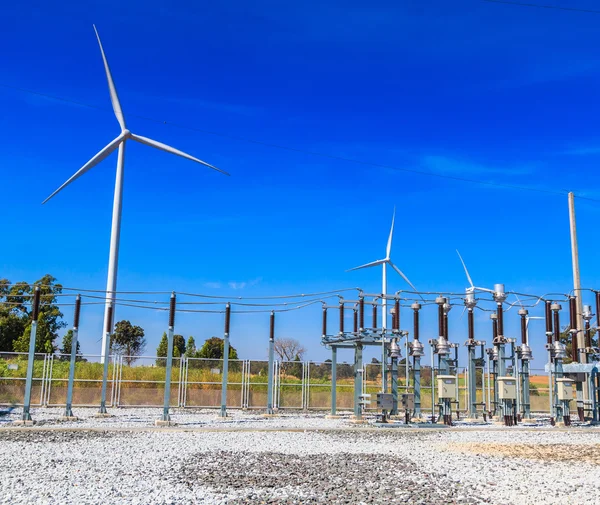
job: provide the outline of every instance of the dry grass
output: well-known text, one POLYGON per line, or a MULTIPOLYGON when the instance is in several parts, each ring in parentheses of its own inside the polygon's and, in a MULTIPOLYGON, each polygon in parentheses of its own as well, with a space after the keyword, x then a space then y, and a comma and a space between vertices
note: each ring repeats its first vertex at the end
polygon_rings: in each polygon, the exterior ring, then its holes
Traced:
POLYGON ((471 442, 473 443, 451 443, 444 445, 444 448, 451 451, 481 455, 503 457, 522 458, 546 461, 579 462, 585 462, 600 465, 600 444, 583 445, 567 444, 519 444, 479 443, 471 442))

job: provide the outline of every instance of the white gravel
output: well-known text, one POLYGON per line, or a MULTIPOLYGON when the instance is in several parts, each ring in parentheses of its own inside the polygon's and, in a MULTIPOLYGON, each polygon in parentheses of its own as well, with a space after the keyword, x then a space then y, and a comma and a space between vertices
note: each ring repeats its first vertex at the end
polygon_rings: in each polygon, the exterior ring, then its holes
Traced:
MULTIPOLYGON (((352 426, 347 419, 325 420, 323 414, 291 414, 274 418, 262 418, 259 413, 232 411, 232 419, 217 421, 215 411, 173 412, 173 418, 180 425, 173 429, 144 429, 160 416, 160 409, 118 409, 114 418, 93 419, 94 409, 80 409, 75 413, 86 420, 75 423, 54 424, 62 409, 36 409, 32 414, 42 428, 8 428, 8 419, 0 422, 0 504, 160 504, 199 503, 206 504, 247 503, 483 503, 524 505, 533 504, 596 504, 600 493, 600 464, 563 461, 552 458, 533 459, 457 450, 470 444, 528 445, 536 449, 555 445, 600 448, 600 433, 597 429, 575 428, 571 430, 506 428, 449 429, 439 430, 376 429, 352 426)), ((19 418, 16 410, 10 417, 19 418)))

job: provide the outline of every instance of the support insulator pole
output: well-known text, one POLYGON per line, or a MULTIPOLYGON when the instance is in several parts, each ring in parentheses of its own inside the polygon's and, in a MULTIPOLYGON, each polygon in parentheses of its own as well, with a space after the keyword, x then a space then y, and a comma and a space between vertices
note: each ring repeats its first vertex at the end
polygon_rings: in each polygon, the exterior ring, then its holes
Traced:
POLYGON ((552 316, 551 305, 551 301, 545 301, 545 314, 546 326, 547 344, 552 344, 553 328, 552 316))
POLYGON ((176 296, 174 292, 171 295, 170 299, 169 320, 169 326, 170 328, 174 328, 175 315, 176 309, 176 296))
POLYGON ((361 296, 359 300, 359 331, 363 332, 364 328, 364 302, 364 298, 361 296))
POLYGON ((577 314, 577 296, 573 296, 569 298, 570 314, 570 326, 571 330, 570 334, 571 338, 571 357, 573 362, 579 362, 579 358, 577 338, 578 333, 577 314))
POLYGON ((40 294, 41 294, 39 286, 36 286, 34 292, 33 304, 32 311, 32 321, 38 321, 39 314, 40 300, 40 294))
POLYGON ((448 314, 444 312, 443 319, 443 334, 446 339, 448 339, 448 333, 449 335, 448 328, 448 314))
POLYGON ((375 329, 377 328, 377 304, 375 303, 372 308, 372 328, 375 329))
POLYGON ((322 335, 325 336, 327 335, 327 308, 324 307, 322 310, 322 335))
POLYGON ((472 308, 468 308, 468 339, 471 341, 475 340, 474 339, 474 315, 473 310, 472 308))
POLYGON ((527 325, 526 314, 522 314, 521 317, 521 342, 524 346, 528 344, 527 339, 527 325))
POLYGON ((419 340, 419 309, 415 307, 413 314, 413 334, 414 340, 419 340))
POLYGON ((592 347, 591 336, 590 321, 586 319, 585 324, 585 345, 588 349, 592 347))
POLYGON ((73 329, 76 330, 79 328, 80 315, 81 307, 81 296, 78 294, 76 298, 75 303, 74 318, 73 329))
POLYGON ((227 303, 225 310, 225 318, 224 333, 229 336, 230 330, 230 323, 231 311, 231 307, 230 303, 227 303))
POLYGON ((438 320, 439 336, 444 336, 444 314, 443 303, 438 303, 438 320))
POLYGON ((272 311, 270 317, 270 341, 272 342, 274 341, 274 337, 275 319, 275 313, 276 312, 272 311))
POLYGON ((503 337, 504 335, 503 318, 503 308, 502 303, 498 303, 497 306, 497 317, 498 335, 499 337, 503 337))
POLYGON ((395 300, 394 311, 394 316, 395 324, 393 329, 397 331, 401 330, 400 329, 400 302, 397 298, 397 300, 395 300))
POLYGON ((559 310, 554 310, 553 313, 554 338, 554 341, 557 342, 560 340, 560 319, 559 310))
POLYGON ((344 303, 340 303, 339 306, 339 330, 340 334, 344 334, 344 303))
POLYGON ((354 334, 357 334, 358 332, 358 313, 356 309, 354 309, 353 312, 353 330, 354 334))
POLYGON ((492 320, 493 322, 493 329, 492 327, 493 333, 493 342, 495 342, 497 340, 498 336, 498 327, 497 320, 496 318, 492 320))

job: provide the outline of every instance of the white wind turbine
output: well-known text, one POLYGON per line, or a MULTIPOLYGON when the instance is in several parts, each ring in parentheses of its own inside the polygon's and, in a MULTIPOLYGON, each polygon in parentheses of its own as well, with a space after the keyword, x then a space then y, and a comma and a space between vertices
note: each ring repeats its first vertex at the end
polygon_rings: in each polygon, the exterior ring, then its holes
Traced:
POLYGON ((94 29, 99 45, 107 78, 111 101, 114 112, 122 132, 112 141, 95 155, 79 170, 61 186, 42 202, 44 204, 66 187, 105 159, 118 148, 118 156, 113 208, 108 272, 107 287, 107 294, 104 321, 101 361, 104 362, 105 355, 106 335, 104 328, 111 327, 113 322, 108 320, 110 314, 109 306, 114 303, 116 295, 118 262, 122 208, 125 144, 127 140, 132 140, 193 161, 201 164, 225 174, 230 175, 212 165, 174 148, 151 139, 134 134, 127 129, 124 117, 108 63, 95 24, 94 29))
MULTIPOLYGON (((394 227, 395 215, 395 207, 394 209, 392 223, 386 249, 386 255, 384 259, 379 260, 349 269, 348 272, 350 271, 382 265, 382 294, 387 296, 387 265, 390 265, 411 287, 414 291, 418 291, 406 276, 391 260, 391 250, 394 227)), ((385 296, 382 301, 382 329, 385 331, 387 323, 387 301, 385 296)))

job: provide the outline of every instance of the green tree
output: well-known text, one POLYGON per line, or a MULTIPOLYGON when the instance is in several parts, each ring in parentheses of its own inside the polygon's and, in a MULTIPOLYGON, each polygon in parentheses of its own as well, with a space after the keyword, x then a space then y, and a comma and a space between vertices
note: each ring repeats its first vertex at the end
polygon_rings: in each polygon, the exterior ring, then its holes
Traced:
MULTIPOLYGON (((198 357, 202 358, 215 359, 222 359, 224 355, 224 341, 222 338, 214 337, 209 338, 211 339, 207 339, 198 353, 198 357)), ((230 345, 229 348, 229 359, 238 359, 237 351, 234 347, 230 345)))
MULTIPOLYGON (((61 355, 60 360, 70 360, 70 356, 72 348, 73 332, 72 328, 63 336, 62 345, 59 351, 61 355)), ((76 355, 82 354, 81 353, 80 343, 78 339, 76 347, 76 355)), ((81 358, 77 358, 78 362, 81 358)))
POLYGON ((125 363, 129 366, 137 360, 144 352, 146 345, 145 333, 142 327, 132 325, 130 321, 123 320, 116 323, 114 332, 111 336, 110 341, 110 345, 111 351, 124 357, 125 363))
MULTIPOLYGON (((156 351, 157 358, 156 361, 156 366, 165 366, 167 361, 163 358, 166 358, 168 350, 168 339, 167 334, 168 333, 164 332, 161 339, 156 351)), ((173 335, 173 357, 180 357, 186 353, 186 346, 184 338, 182 335, 173 335)))
POLYGON ((176 333, 173 337, 173 357, 180 357, 184 355, 186 350, 186 345, 185 340, 183 336, 176 333))
POLYGON ((190 336, 188 339, 185 352, 185 356, 189 358, 192 358, 197 357, 198 350, 197 350, 194 337, 190 336))
POLYGON ((31 303, 36 285, 40 287, 40 303, 35 351, 39 353, 53 353, 58 349, 54 343, 58 336, 59 330, 67 325, 62 319, 63 315, 57 304, 57 295, 62 294, 62 285, 58 284, 53 276, 47 274, 33 284, 21 283, 14 284, 6 300, 13 306, 13 314, 20 314, 26 323, 24 330, 18 338, 13 341, 13 350, 17 352, 28 352, 31 327, 31 303))

